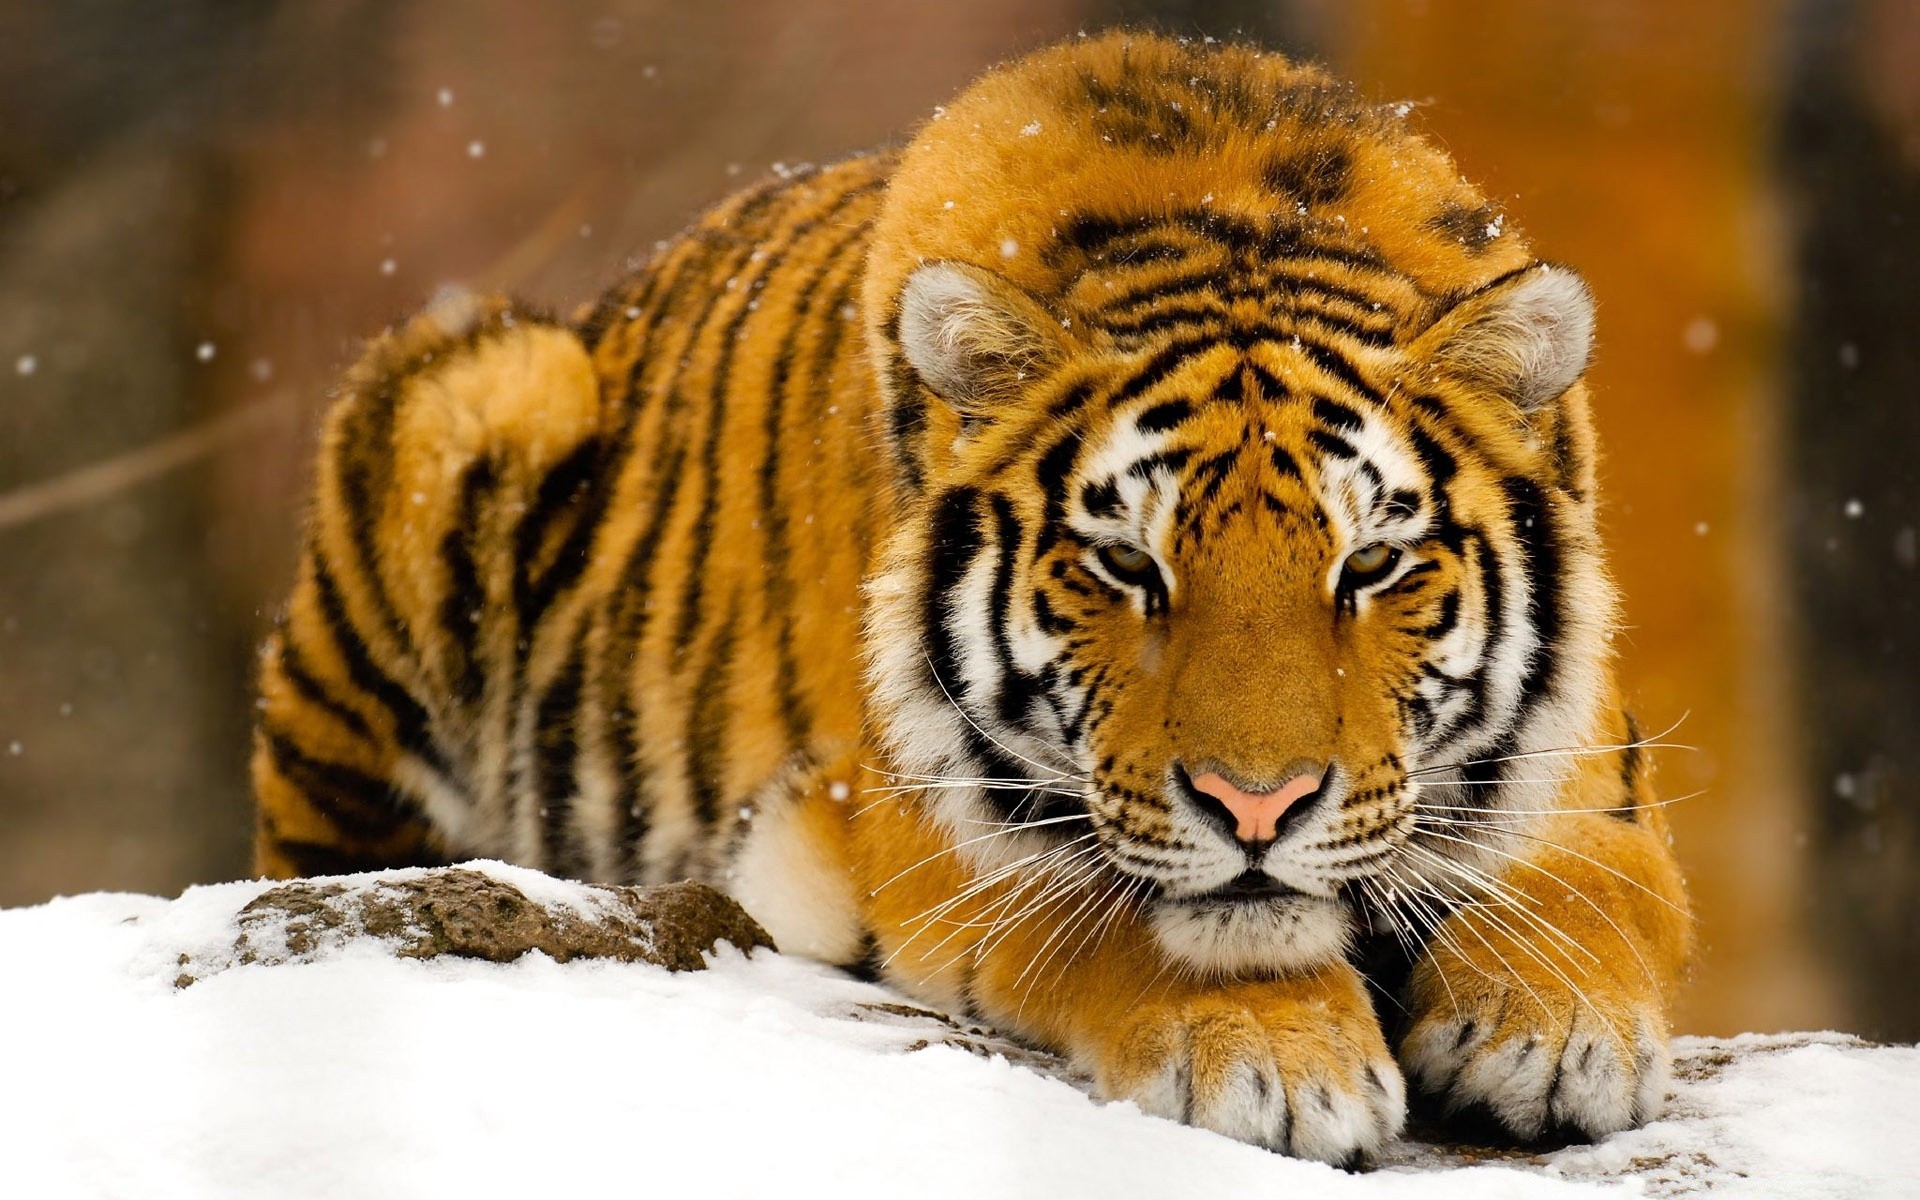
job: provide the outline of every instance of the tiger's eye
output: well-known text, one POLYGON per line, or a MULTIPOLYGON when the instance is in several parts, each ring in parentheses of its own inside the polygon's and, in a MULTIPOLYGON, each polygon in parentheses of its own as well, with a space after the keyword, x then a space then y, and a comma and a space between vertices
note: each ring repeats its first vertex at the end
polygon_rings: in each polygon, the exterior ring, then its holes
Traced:
POLYGON ((1127 575, 1142 573, 1152 562, 1152 556, 1145 550, 1130 546, 1108 546, 1104 551, 1107 561, 1121 573, 1127 575))
POLYGON ((1151 593, 1165 590, 1157 564, 1149 552, 1139 547, 1117 544, 1101 546, 1097 551, 1102 567, 1120 584, 1147 589, 1151 593))
POLYGON ((1386 575, 1399 560, 1400 550, 1385 543, 1376 543, 1362 547, 1348 555, 1344 563, 1345 582, 1348 587, 1359 587, 1375 582, 1386 575))

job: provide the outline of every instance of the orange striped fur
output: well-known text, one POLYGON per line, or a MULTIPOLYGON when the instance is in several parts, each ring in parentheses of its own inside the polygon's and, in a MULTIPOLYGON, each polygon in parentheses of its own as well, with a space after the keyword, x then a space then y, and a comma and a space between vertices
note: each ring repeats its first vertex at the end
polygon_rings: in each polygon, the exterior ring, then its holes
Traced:
POLYGON ((1643 747, 1610 682, 1614 600, 1594 522, 1595 452, 1584 384, 1592 301, 1571 270, 1538 264, 1511 225, 1402 119, 1310 69, 1246 48, 1117 34, 1066 43, 990 73, 924 127, 907 150, 801 171, 731 198, 574 321, 454 294, 372 343, 327 419, 307 548, 284 620, 264 650, 256 757, 259 870, 279 877, 491 856, 597 881, 711 880, 730 889, 788 950, 879 972, 902 988, 1071 1054, 1110 1096, 1289 1153, 1340 1162, 1378 1148, 1403 1122, 1402 1072, 1448 1108, 1486 1107, 1517 1137, 1606 1133, 1650 1118, 1663 1100, 1667 1008, 1692 936, 1643 747), (1262 833, 1215 798, 1299 795, 1262 833))

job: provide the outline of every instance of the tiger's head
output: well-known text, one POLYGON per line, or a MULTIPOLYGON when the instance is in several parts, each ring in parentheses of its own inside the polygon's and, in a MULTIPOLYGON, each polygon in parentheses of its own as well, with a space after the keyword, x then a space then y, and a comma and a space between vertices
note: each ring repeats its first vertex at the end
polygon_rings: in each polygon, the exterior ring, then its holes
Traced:
POLYGON ((1557 750, 1588 741, 1597 715, 1613 604, 1594 530, 1592 440, 1582 378, 1591 348, 1592 298, 1575 273, 1534 260, 1434 149, 1313 73, 1257 53, 1112 37, 1018 63, 970 91, 905 154, 870 258, 866 313, 898 467, 897 520, 870 588, 869 638, 877 731, 906 776, 928 782, 930 811, 983 867, 1073 873, 1144 909, 1165 948, 1191 968, 1236 973, 1307 966, 1343 952, 1361 916, 1390 915, 1398 897, 1455 888, 1492 863, 1550 796, 1557 750), (1487 213, 1468 239, 1458 213, 1487 213))

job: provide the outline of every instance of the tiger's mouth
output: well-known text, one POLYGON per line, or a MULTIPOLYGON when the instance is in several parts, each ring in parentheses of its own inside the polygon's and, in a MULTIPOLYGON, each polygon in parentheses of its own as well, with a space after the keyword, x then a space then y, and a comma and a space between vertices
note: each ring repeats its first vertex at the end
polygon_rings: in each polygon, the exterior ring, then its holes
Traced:
POLYGON ((1259 870, 1250 867, 1237 877, 1208 891, 1191 895, 1167 898, 1167 902, 1195 908, 1218 908, 1256 904, 1265 904, 1305 894, 1259 870))
POLYGON ((1352 935, 1352 908, 1343 898, 1312 895, 1267 878, 1250 878, 1251 872, 1207 892, 1178 898, 1162 895, 1149 911, 1149 924, 1162 948, 1176 960, 1207 974, 1256 975, 1312 968, 1343 955, 1352 935))

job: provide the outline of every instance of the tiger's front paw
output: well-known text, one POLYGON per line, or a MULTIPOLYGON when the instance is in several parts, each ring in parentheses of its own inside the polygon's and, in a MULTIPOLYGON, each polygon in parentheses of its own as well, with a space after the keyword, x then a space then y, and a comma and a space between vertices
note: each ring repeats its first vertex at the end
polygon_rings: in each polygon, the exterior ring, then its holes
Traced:
POLYGON ((1664 1020, 1656 1000, 1621 984, 1572 976, 1580 994, 1558 980, 1532 979, 1490 968, 1483 977, 1445 963, 1445 984, 1431 959, 1415 972, 1413 994, 1415 1020, 1402 1042, 1400 1058, 1419 1091, 1442 1100, 1449 1114, 1484 1109, 1520 1141, 1570 1136, 1592 1139, 1637 1126, 1655 1117, 1664 1103, 1670 1060, 1664 1020))
POLYGON ((1376 1020, 1356 982, 1354 994, 1290 995, 1285 984, 1238 984, 1220 990, 1158 1000, 1133 1009, 1110 1038, 1094 1067, 1099 1091, 1107 1098, 1133 1100, 1142 1110, 1302 1158, 1342 1164, 1379 1149, 1402 1129, 1405 1115, 1405 1087, 1376 1020))

